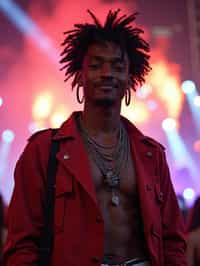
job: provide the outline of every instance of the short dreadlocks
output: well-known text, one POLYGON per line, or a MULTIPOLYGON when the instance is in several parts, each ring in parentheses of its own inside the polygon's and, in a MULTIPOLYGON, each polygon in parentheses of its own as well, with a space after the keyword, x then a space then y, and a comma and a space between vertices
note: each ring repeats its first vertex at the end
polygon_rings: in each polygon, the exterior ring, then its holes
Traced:
POLYGON ((113 42, 120 46, 122 51, 127 53, 129 60, 129 71, 133 89, 136 90, 136 86, 145 82, 144 77, 151 69, 149 62, 149 57, 148 52, 150 51, 149 44, 139 36, 144 31, 129 24, 136 19, 137 12, 130 15, 117 16, 121 9, 114 11, 110 10, 106 18, 104 25, 102 25, 93 13, 89 10, 87 10, 94 22, 94 24, 75 24, 74 29, 63 33, 67 35, 61 46, 66 46, 61 54, 62 60, 61 58, 60 63, 65 65, 60 70, 66 69, 65 75, 66 77, 65 81, 74 76, 72 83, 72 89, 78 85, 78 73, 81 69, 83 60, 89 46, 94 43, 101 42, 113 42))

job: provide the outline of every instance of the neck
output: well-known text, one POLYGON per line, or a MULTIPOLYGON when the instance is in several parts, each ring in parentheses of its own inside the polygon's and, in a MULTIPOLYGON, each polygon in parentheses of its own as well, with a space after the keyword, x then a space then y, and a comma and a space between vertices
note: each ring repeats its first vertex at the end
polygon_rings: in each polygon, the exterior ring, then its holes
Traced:
POLYGON ((85 104, 82 119, 85 127, 91 135, 107 134, 111 135, 117 133, 120 127, 120 111, 121 105, 117 108, 112 106, 110 107, 92 106, 85 104))

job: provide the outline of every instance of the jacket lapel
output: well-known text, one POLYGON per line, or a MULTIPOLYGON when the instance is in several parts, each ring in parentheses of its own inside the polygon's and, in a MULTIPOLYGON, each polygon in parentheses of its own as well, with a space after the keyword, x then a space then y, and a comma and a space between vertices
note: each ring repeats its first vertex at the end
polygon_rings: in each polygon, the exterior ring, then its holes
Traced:
MULTIPOLYGON (((55 139, 65 138, 66 140, 63 142, 61 144, 60 150, 57 155, 57 158, 59 161, 65 168, 80 184, 93 200, 97 204, 96 194, 89 162, 87 155, 85 146, 76 126, 73 115, 61 128, 60 131, 56 137, 55 135, 55 139)), ((63 174, 63 182, 65 183, 66 178, 63 174)))
POLYGON ((146 137, 136 130, 138 129, 132 126, 129 130, 129 135, 132 154, 135 171, 137 180, 137 184, 139 195, 141 211, 142 216, 144 225, 145 235, 151 230, 152 224, 153 222, 151 218, 152 216, 152 198, 154 195, 154 188, 156 168, 156 151, 155 146, 151 145, 146 141, 146 137))

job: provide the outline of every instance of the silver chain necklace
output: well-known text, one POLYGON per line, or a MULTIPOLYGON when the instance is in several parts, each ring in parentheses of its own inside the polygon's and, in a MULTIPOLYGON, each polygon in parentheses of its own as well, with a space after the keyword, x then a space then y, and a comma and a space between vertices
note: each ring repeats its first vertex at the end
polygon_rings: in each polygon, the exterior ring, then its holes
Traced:
POLYGON ((118 134, 118 139, 116 145, 108 146, 103 145, 98 143, 95 139, 91 137, 87 130, 84 127, 80 116, 78 122, 80 131, 85 143, 88 150, 91 154, 94 161, 103 176, 104 180, 103 180, 107 190, 111 191, 112 195, 111 202, 113 206, 118 206, 120 203, 120 199, 116 192, 120 186, 120 173, 122 169, 126 164, 128 160, 128 156, 130 151, 129 139, 126 131, 121 122, 118 134))

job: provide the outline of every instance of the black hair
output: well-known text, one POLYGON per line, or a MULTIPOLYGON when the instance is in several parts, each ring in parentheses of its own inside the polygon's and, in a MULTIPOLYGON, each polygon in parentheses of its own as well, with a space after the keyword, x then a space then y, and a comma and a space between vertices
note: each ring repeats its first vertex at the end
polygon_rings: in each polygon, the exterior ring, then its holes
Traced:
POLYGON ((75 24, 74 29, 63 33, 67 35, 67 36, 63 42, 64 49, 61 55, 60 63, 65 65, 60 70, 66 69, 65 76, 66 76, 65 81, 74 76, 72 83, 72 90, 78 83, 78 74, 82 67, 83 60, 89 46, 94 43, 109 42, 116 43, 122 49, 122 53, 126 52, 129 60, 129 72, 132 83, 132 88, 136 91, 136 86, 144 84, 144 77, 151 69, 149 62, 149 50, 150 52, 149 44, 139 36, 143 33, 143 30, 132 26, 131 23, 135 20, 137 13, 134 13, 128 16, 126 15, 118 16, 120 9, 113 11, 110 10, 106 18, 104 25, 102 25, 92 12, 89 9, 88 12, 91 16, 95 24, 75 24))

